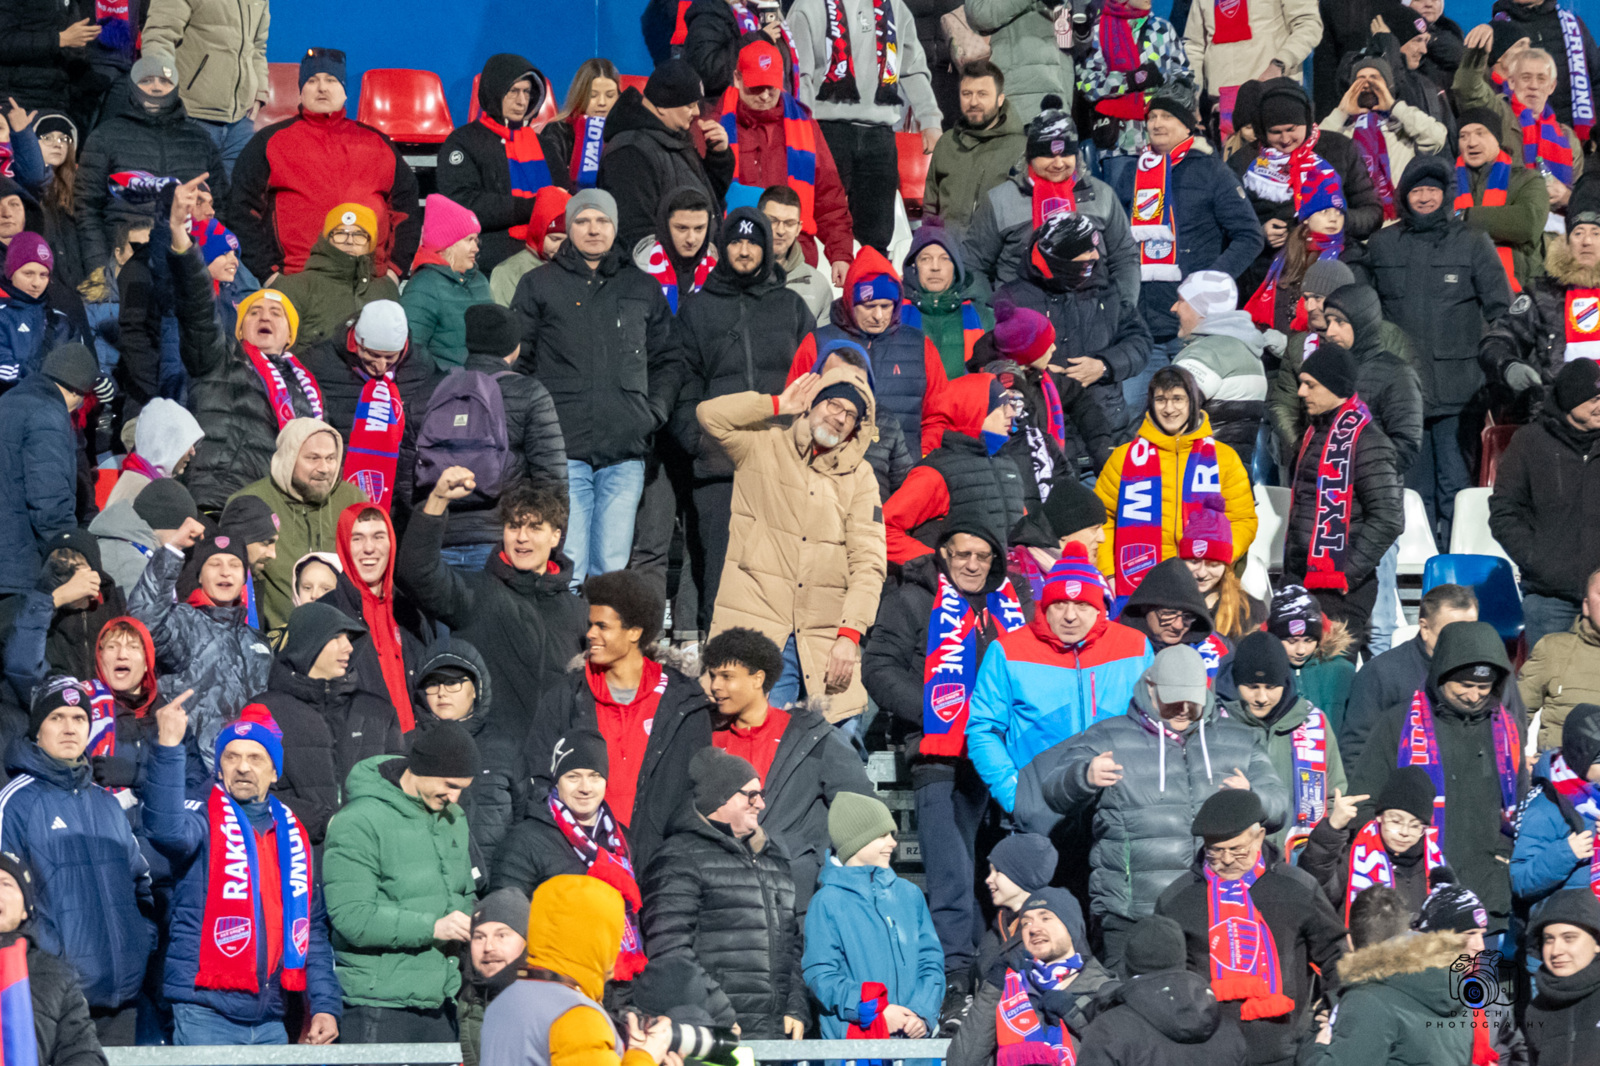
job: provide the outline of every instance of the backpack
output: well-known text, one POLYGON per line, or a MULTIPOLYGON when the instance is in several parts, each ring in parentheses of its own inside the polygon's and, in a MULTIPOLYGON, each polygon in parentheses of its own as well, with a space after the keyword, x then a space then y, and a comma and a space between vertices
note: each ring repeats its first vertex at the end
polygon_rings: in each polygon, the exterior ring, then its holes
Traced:
POLYGON ((492 374, 459 368, 448 374, 435 390, 424 411, 417 436, 416 495, 419 499, 433 488, 446 468, 459 465, 474 471, 477 488, 460 502, 493 503, 498 499, 512 463, 503 398, 496 379, 516 373, 510 370, 492 374))

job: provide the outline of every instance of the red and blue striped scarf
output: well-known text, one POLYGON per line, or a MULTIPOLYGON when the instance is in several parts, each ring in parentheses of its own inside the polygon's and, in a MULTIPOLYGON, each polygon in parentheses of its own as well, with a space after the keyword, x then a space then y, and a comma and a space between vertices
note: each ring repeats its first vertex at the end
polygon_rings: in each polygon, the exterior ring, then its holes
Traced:
POLYGON ((1255 865, 1241 878, 1225 881, 1206 864, 1204 871, 1207 887, 1207 915, 1211 988, 1218 1001, 1242 1000, 1240 1018, 1245 1021, 1282 1016, 1294 1010, 1295 1002, 1284 993, 1279 955, 1271 929, 1259 913, 1248 890, 1265 871, 1265 863, 1258 853, 1255 865))
MULTIPOLYGON (((951 580, 941 572, 938 578, 938 590, 929 622, 925 650, 921 753, 929 755, 960 756, 965 750, 970 701, 978 670, 978 634, 982 620, 951 580)), ((986 596, 986 612, 1002 632, 1012 632, 1027 623, 1010 580, 1006 580, 986 596)))
MULTIPOLYGON (((978 310, 971 300, 964 300, 961 307, 964 359, 971 359, 976 343, 986 332, 982 324, 978 310)), ((902 304, 900 324, 915 329, 922 329, 922 316, 920 310, 910 299, 905 299, 902 304)))
POLYGON ((1059 448, 1065 449, 1065 420, 1063 404, 1056 384, 1050 371, 1047 367, 1041 374, 1041 387, 1045 402, 1047 418, 1047 431, 1059 448))
MULTIPOLYGON (((538 190, 551 184, 551 177, 537 132, 530 123, 521 123, 514 131, 485 113, 481 113, 477 121, 500 138, 505 149, 513 197, 532 199, 538 190)), ((527 223, 510 227, 509 234, 520 242, 527 238, 527 223)))
POLYGON ((1007 968, 1001 997, 996 1006, 995 1024, 997 1048, 996 1066, 1018 1066, 1040 1062, 1028 1050, 1053 1051, 1055 1066, 1074 1066, 1077 1060, 1076 1049, 1065 1019, 1046 1025, 1030 994, 1030 986, 1048 985, 1043 991, 1049 991, 1083 968, 1081 954, 1075 954, 1057 964, 1042 964, 1029 960, 1029 966, 1043 974, 1026 976, 1013 969, 1007 968))
MULTIPOLYGON (((664 246, 658 239, 651 247, 647 260, 646 272, 660 284, 672 312, 676 314, 679 308, 680 296, 676 270, 664 246)), ((695 267, 689 293, 697 292, 704 284, 716 262, 715 246, 708 241, 706 251, 695 267)))
MULTIPOLYGON (((1382 839, 1380 819, 1372 818, 1357 834, 1348 852, 1347 885, 1343 916, 1348 923, 1350 907, 1359 893, 1375 884, 1394 888, 1395 878, 1393 862, 1382 839)), ((1431 883, 1433 871, 1445 865, 1439 842, 1439 830, 1432 825, 1425 827, 1424 868, 1431 883)))
POLYGON ((1386 112, 1369 111, 1357 117, 1350 128, 1352 139, 1372 180, 1382 206, 1385 220, 1392 221, 1398 217, 1395 186, 1384 127, 1390 117, 1386 112))
MULTIPOLYGON (((1493 207, 1506 205, 1512 164, 1510 155, 1502 150, 1491 164, 1488 178, 1480 202, 1475 202, 1471 189, 1471 170, 1460 156, 1456 162, 1456 194, 1453 204, 1454 214, 1459 218, 1468 210, 1476 206, 1493 207)), ((1512 292, 1521 292, 1521 286, 1515 274, 1512 248, 1496 243, 1496 252, 1500 259, 1512 292)))
MULTIPOLYGON (((1600 788, 1573 771, 1558 749, 1552 754, 1550 762, 1550 781, 1552 786, 1572 804, 1575 812, 1585 819, 1585 824, 1592 830, 1596 822, 1600 820, 1600 788)), ((1600 848, 1596 848, 1591 858, 1589 874, 1590 891, 1600 898, 1600 848)))
MULTIPOLYGON (((1445 830, 1446 794, 1445 780, 1430 703, 1425 690, 1419 689, 1414 696, 1400 734, 1396 763, 1397 767, 1422 766, 1432 779, 1435 795, 1432 824, 1442 836, 1445 830)), ((1515 721, 1503 703, 1492 714, 1492 723, 1496 769, 1502 800, 1502 831, 1509 834, 1519 799, 1517 786, 1522 757, 1520 739, 1515 721)))
MULTIPOLYGON (((1161 448, 1142 434, 1129 445, 1122 464, 1114 531, 1114 595, 1124 597, 1134 592, 1145 574, 1162 560, 1164 523, 1161 448)), ((1193 441, 1181 484, 1179 529, 1186 527, 1192 516, 1201 510, 1209 496, 1221 496, 1220 474, 1214 438, 1207 436, 1193 441)))
POLYGON ((574 132, 574 141, 569 168, 570 178, 579 189, 594 188, 597 182, 599 164, 603 148, 603 133, 606 120, 604 116, 593 117, 576 113, 568 120, 574 132))
MULTIPOLYGON (((785 181, 800 197, 802 231, 814 237, 817 232, 815 217, 815 189, 817 174, 815 128, 808 112, 789 92, 780 95, 785 151, 785 181)), ((734 182, 743 182, 739 149, 737 112, 739 101, 737 89, 731 86, 722 97, 720 122, 726 132, 734 160, 734 182)))

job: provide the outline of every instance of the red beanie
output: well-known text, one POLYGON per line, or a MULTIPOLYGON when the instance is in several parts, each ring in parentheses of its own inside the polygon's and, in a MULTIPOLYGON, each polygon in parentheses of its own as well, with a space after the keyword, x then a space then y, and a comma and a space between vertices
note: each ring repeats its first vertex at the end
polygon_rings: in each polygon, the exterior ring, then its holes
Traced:
POLYGON ((994 307, 996 323, 993 333, 995 346, 998 351, 1024 365, 1030 364, 1045 355, 1056 342, 1055 329, 1046 316, 1030 309, 1018 307, 1007 301, 1000 301, 994 307))
POLYGON ((1208 559, 1230 564, 1234 559, 1232 529, 1225 513, 1225 506, 1220 496, 1208 495, 1203 507, 1192 515, 1185 524, 1178 546, 1178 557, 1185 559, 1208 559))

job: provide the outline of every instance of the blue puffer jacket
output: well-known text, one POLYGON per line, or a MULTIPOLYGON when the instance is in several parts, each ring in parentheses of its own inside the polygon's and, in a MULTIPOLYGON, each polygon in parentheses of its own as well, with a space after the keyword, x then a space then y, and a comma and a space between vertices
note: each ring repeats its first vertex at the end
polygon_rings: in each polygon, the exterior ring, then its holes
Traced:
POLYGON ((81 339, 64 312, 51 306, 48 291, 38 297, 30 297, 20 292, 0 287, 0 389, 10 388, 39 369, 45 354, 60 344, 81 339))
POLYGON ((117 1008, 137 997, 155 940, 148 866, 114 795, 94 784, 88 760, 69 767, 44 754, 33 741, 18 737, 6 753, 6 768, 12 779, 0 793, 0 850, 17 856, 34 872, 37 909, 34 924, 39 947, 70 962, 77 969, 90 1007, 117 1008))
POLYGON ((1560 889, 1589 888, 1590 862, 1575 855, 1566 839, 1574 832, 1595 831, 1599 820, 1593 814, 1575 809, 1571 801, 1558 793, 1551 782, 1551 760, 1555 750, 1543 752, 1530 775, 1531 787, 1519 810, 1517 831, 1510 869, 1514 896, 1520 905, 1531 905, 1560 889))
MULTIPOLYGON (((153 844, 171 860, 178 881, 169 910, 169 939, 162 992, 168 1001, 200 1004, 241 1025, 254 1025, 283 1018, 285 1006, 281 965, 275 973, 266 974, 266 937, 257 937, 256 976, 262 990, 256 993, 200 989, 195 986, 208 884, 210 833, 207 808, 208 788, 194 800, 186 801, 185 746, 152 746, 145 795, 145 826, 153 844)), ((310 943, 306 969, 306 983, 311 1012, 342 1017, 342 991, 333 970, 324 903, 319 885, 313 885, 310 943)))
POLYGON ((37 375, 0 397, 0 543, 6 547, 0 554, 0 593, 27 592, 35 587, 43 560, 42 545, 57 534, 69 531, 77 525, 75 510, 77 466, 76 439, 61 392, 53 382, 37 375))
POLYGON ((850 1024, 859 1021, 862 983, 879 981, 886 986, 888 1003, 909 1009, 935 1031, 944 990, 944 955, 920 888, 889 870, 874 866, 846 867, 830 854, 819 875, 820 886, 812 898, 805 920, 805 947, 802 962, 805 984, 821 1005, 822 1039, 845 1039, 850 1024))

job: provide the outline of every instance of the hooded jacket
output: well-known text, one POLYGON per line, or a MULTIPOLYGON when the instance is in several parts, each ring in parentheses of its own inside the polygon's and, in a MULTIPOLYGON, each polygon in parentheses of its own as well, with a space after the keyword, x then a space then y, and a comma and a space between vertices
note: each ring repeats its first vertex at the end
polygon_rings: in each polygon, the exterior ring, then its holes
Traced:
POLYGON ((820 884, 805 917, 802 965, 806 985, 821 1006, 819 1022, 823 1039, 846 1039, 850 1025, 859 1021, 862 985, 868 981, 884 983, 889 1002, 906 1008, 923 1020, 931 1033, 937 1028, 945 984, 944 955, 920 887, 878 866, 845 866, 831 853, 820 874, 820 884))
MULTIPOLYGON (((1455 415, 1483 384, 1483 373, 1474 362, 1486 328, 1504 316, 1512 301, 1504 271, 1488 235, 1455 218, 1447 204, 1427 215, 1420 215, 1409 205, 1408 195, 1424 177, 1439 180, 1447 190, 1454 190, 1454 171, 1449 161, 1435 156, 1421 156, 1408 165, 1400 178, 1396 195, 1400 224, 1384 228, 1369 241, 1368 252, 1382 305, 1382 316, 1404 329, 1413 344, 1412 363, 1420 374, 1427 418, 1455 415)), ((1357 329, 1357 347, 1365 347, 1364 329, 1357 329)))
MULTIPOLYGON (((1571 799, 1557 790, 1553 782, 1551 762, 1557 750, 1544 750, 1529 773, 1532 787, 1519 809, 1516 826, 1516 839, 1511 860, 1512 890, 1520 906, 1535 906, 1553 893, 1565 889, 1590 890, 1590 862, 1574 854, 1568 842, 1570 834, 1592 832, 1598 819, 1576 809, 1571 799)), ((1600 758, 1600 751, 1589 738, 1592 756, 1600 758)), ((1562 748, 1558 735, 1555 748, 1562 748)))
POLYGON ((694 958, 706 971, 711 996, 725 992, 735 1017, 717 1017, 718 1026, 738 1022, 744 1039, 780 1039, 784 1033, 783 1017, 808 1018, 807 993, 801 970, 802 937, 796 916, 794 888, 786 852, 759 827, 744 839, 736 839, 724 824, 710 822, 688 802, 682 804, 668 836, 649 863, 640 885, 644 897, 641 919, 645 953, 652 959, 681 954, 694 958))
MULTIPOLYGON (((1008 970, 1023 971, 1033 961, 1021 941, 1020 934, 1014 934, 987 966, 981 947, 977 964, 979 971, 977 986, 964 1021, 950 1043, 946 1061, 952 1066, 981 1066, 996 1062, 998 1047, 996 1017, 1008 970)), ((1097 959, 1088 953, 1088 944, 1079 942, 1074 932, 1074 948, 1083 958, 1083 966, 1069 986, 1046 997, 1029 994, 1030 1005, 1036 1010, 1048 1004, 1066 1023, 1073 1038, 1079 1062, 1085 1062, 1092 1050, 1085 1037, 1089 1019, 1096 1016, 1101 1002, 1115 993, 1121 981, 1097 959)))
POLYGON ((617 203, 617 245, 628 249, 653 230, 657 207, 671 191, 685 185, 702 190, 713 205, 711 224, 716 227, 721 217, 720 207, 733 178, 734 160, 730 150, 709 151, 702 157, 689 133, 670 130, 646 107, 641 91, 632 87, 625 90, 607 117, 603 136, 604 146, 596 185, 614 196, 617 203))
MULTIPOLYGON (((168 477, 174 476, 174 472, 204 435, 193 414, 176 401, 159 397, 150 400, 139 410, 134 433, 134 451, 168 477)), ((131 503, 152 480, 142 473, 126 468, 117 477, 115 485, 105 503, 106 508, 125 500, 131 503)))
MULTIPOLYGON (((1325 306, 1342 312, 1352 325, 1354 337, 1350 350, 1357 363, 1356 388, 1376 422, 1395 447, 1397 470, 1403 476, 1420 454, 1425 417, 1437 417, 1436 409, 1427 405, 1415 366, 1427 366, 1428 358, 1416 343, 1409 358, 1385 346, 1384 311, 1379 293, 1360 283, 1342 287, 1326 297, 1325 306)), ((1307 420, 1303 415, 1299 426, 1303 435, 1307 420)))
MULTIPOLYGON (((1242 699, 1224 701, 1224 705, 1230 718, 1261 732, 1269 758, 1280 781, 1284 782, 1293 801, 1293 733, 1306 721, 1314 705, 1300 694, 1292 674, 1277 705, 1266 717, 1258 717, 1244 707, 1242 699)), ((1345 795, 1349 792, 1345 769, 1330 718, 1326 740, 1326 756, 1327 770, 1324 798, 1336 789, 1345 795)), ((1292 825, 1293 809, 1290 818, 1268 838, 1280 851, 1292 825)), ((1317 822, 1319 826, 1326 824, 1324 819, 1317 822)))
MULTIPOLYGON (((776 415, 776 397, 753 392, 736 393, 703 402, 696 413, 703 431, 723 448, 735 465, 728 548, 710 635, 738 626, 752 627, 782 647, 794 635, 807 693, 824 694, 826 667, 833 643, 844 630, 864 634, 875 616, 886 573, 885 543, 877 480, 863 457, 876 432, 876 401, 856 368, 838 368, 822 376, 822 387, 849 381, 859 389, 866 410, 851 437, 825 452, 814 443, 808 418, 776 415)), ((846 690, 831 697, 826 717, 835 723, 864 709, 867 695, 856 677, 846 690)))
POLYGON ((888 328, 878 334, 867 334, 857 326, 853 315, 857 282, 884 273, 900 281, 899 276, 887 259, 869 246, 857 254, 847 274, 843 294, 832 303, 829 322, 806 337, 794 353, 787 379, 790 383, 803 374, 812 371, 820 356, 834 340, 849 340, 866 349, 870 359, 874 399, 884 416, 896 419, 908 443, 919 442, 918 454, 925 454, 936 446, 937 405, 947 377, 939 350, 923 331, 905 324, 898 306, 888 328))
POLYGON ((964 234, 988 192, 1006 179, 1017 160, 1025 155, 1026 137, 1024 123, 1011 97, 1009 93, 992 124, 983 128, 970 127, 963 118, 952 125, 931 154, 924 193, 923 209, 926 215, 938 215, 958 240, 964 234))
POLYGON ((721 232, 717 214, 710 212, 706 230, 699 245, 687 256, 680 254, 671 236, 671 216, 681 211, 705 211, 704 191, 688 185, 670 189, 655 208, 652 231, 632 244, 631 261, 641 271, 651 274, 651 257, 658 244, 672 270, 679 297, 674 313, 683 307, 687 299, 695 290, 695 272, 703 259, 709 255, 714 264, 722 250, 719 240, 721 232))
POLYGON ((1262 354, 1271 346, 1275 353, 1281 353, 1288 339, 1276 331, 1261 332, 1246 311, 1230 310, 1214 313, 1198 323, 1172 363, 1188 371, 1196 381, 1217 440, 1233 448, 1245 469, 1251 470, 1259 428, 1266 412, 1267 383, 1262 354))
POLYGON ((1575 605, 1582 601, 1588 576, 1600 565, 1600 463, 1591 461, 1600 456, 1600 433, 1582 431, 1574 427, 1551 399, 1545 400, 1536 421, 1518 431, 1501 457, 1490 505, 1489 529, 1519 568, 1523 592, 1558 598, 1575 605))
POLYGON ((1600 266, 1586 268, 1576 263, 1563 237, 1551 236, 1543 275, 1525 283, 1523 292, 1511 304, 1509 311, 1487 329, 1478 350, 1480 363, 1491 381, 1503 383, 1506 369, 1516 361, 1536 369, 1547 389, 1566 362, 1566 297, 1569 290, 1600 288, 1600 266))
POLYGON ((512 226, 529 224, 534 201, 532 196, 514 196, 506 142, 483 122, 489 119, 515 132, 538 117, 548 89, 547 78, 526 58, 512 53, 498 53, 487 58, 477 83, 478 120, 456 127, 439 149, 438 192, 474 213, 482 226, 477 268, 486 278, 496 265, 523 247, 523 241, 509 234, 512 226), (532 92, 523 121, 508 124, 503 113, 503 99, 518 79, 531 78, 532 92))
MULTIPOLYGON (((1175 435, 1166 434, 1147 412, 1136 434, 1157 448, 1161 472, 1162 560, 1175 557, 1183 531, 1182 484, 1191 454, 1199 442, 1214 435, 1209 415, 1203 412, 1192 430, 1175 435)), ((1232 529, 1234 560, 1243 559, 1254 539, 1258 526, 1249 476, 1237 453, 1228 445, 1217 440, 1215 450, 1226 514, 1232 529)), ((1117 569, 1116 546, 1117 509, 1129 444, 1119 445, 1099 474, 1094 490, 1106 507, 1105 539, 1099 550, 1098 564, 1103 574, 1115 574, 1117 569)))
MULTIPOLYGON (((1181 609, 1192 615, 1194 620, 1179 642, 1194 647, 1199 652, 1208 647, 1214 649, 1217 659, 1214 667, 1208 660, 1207 665, 1213 688, 1218 677, 1230 679, 1234 642, 1216 631, 1211 611, 1184 561, 1174 558, 1166 560, 1149 570, 1134 591, 1124 599, 1120 622, 1150 639, 1153 648, 1157 646, 1157 640, 1146 617, 1151 611, 1162 609, 1181 609)), ((1220 691, 1225 697, 1228 693, 1228 682, 1220 691)))
MULTIPOLYGON (((1517 750, 1520 754, 1527 735, 1526 714, 1506 699, 1505 690, 1510 683, 1511 667, 1495 630, 1485 622, 1447 624, 1440 633, 1429 668, 1426 691, 1432 710, 1439 755, 1446 783, 1445 792, 1448 814, 1440 843, 1446 860, 1488 909, 1491 934, 1505 928, 1511 908, 1511 837, 1502 832, 1501 789, 1495 767, 1492 712, 1505 701, 1517 728, 1517 750), (1443 700, 1439 680, 1462 665, 1489 663, 1499 674, 1485 708, 1468 714, 1443 700)), ((1396 767, 1400 741, 1411 700, 1409 695, 1404 702, 1388 709, 1374 727, 1351 774, 1351 792, 1375 797, 1362 804, 1356 819, 1363 824, 1374 815, 1375 801, 1396 767)), ((1527 795, 1529 775, 1527 763, 1519 753, 1516 798, 1527 795)))
POLYGON ((1584 703, 1600 703, 1600 631, 1592 621, 1580 615, 1566 632, 1547 635, 1536 644, 1519 673, 1518 692, 1530 715, 1541 711, 1538 746, 1541 751, 1560 745, 1563 724, 1575 707, 1584 703))
POLYGON ((914 308, 922 330, 938 349, 948 378, 952 380, 961 376, 973 354, 978 332, 967 326, 967 307, 976 315, 978 327, 985 332, 994 329, 994 318, 977 278, 965 268, 958 237, 930 220, 924 222, 913 235, 910 247, 902 261, 904 302, 914 308), (917 272, 916 260, 921 251, 933 244, 942 248, 951 259, 954 269, 954 280, 943 292, 933 293, 923 289, 917 272))
POLYGON ((6 279, 0 289, 0 387, 8 389, 24 378, 38 373, 47 354, 64 343, 83 342, 87 339, 68 314, 54 303, 52 288, 48 287, 37 297, 28 296, 6 279))
POLYGON ((1283 825, 1290 805, 1287 793, 1274 768, 1258 730, 1219 716, 1213 693, 1209 694, 1199 722, 1180 736, 1161 724, 1146 683, 1136 683, 1126 713, 1106 717, 1041 755, 1029 772, 1049 809, 1034 808, 1023 824, 1033 832, 1064 815, 1070 818, 1092 813, 1089 887, 1092 913, 1135 919, 1151 914, 1162 891, 1190 870, 1200 845, 1190 831, 1194 813, 1236 768, 1241 770, 1263 802, 1269 832, 1283 825), (1106 750, 1114 751, 1124 774, 1118 783, 1103 790, 1088 785, 1086 774, 1091 760, 1106 750))
POLYGON ((473 305, 494 303, 487 272, 481 265, 474 265, 464 272, 457 271, 432 249, 419 248, 412 275, 400 297, 408 321, 411 342, 431 353, 438 368, 444 373, 462 365, 467 356, 464 314, 473 305))
POLYGON ((0 541, 9 547, 0 559, 0 593, 19 593, 34 589, 44 557, 44 545, 56 535, 76 528, 76 488, 80 445, 60 389, 42 374, 34 376, 0 397, 0 500, 0 541))
POLYGON ((406 761, 400 756, 379 756, 357 763, 346 782, 346 803, 330 826, 323 853, 324 888, 338 976, 346 1003, 387 1008, 433 1010, 456 995, 460 985, 459 959, 433 938, 436 919, 453 911, 471 912, 473 891, 468 828, 463 809, 453 803, 436 813, 402 790, 398 783, 406 761))
POLYGON ((1183 969, 1150 972, 1132 977, 1100 1000, 1095 1014, 1083 1036, 1082 1066, 1133 1066, 1146 1062, 1158 1062, 1166 1066, 1234 1066, 1247 1060, 1248 1049, 1235 1021, 1224 1016, 1206 977, 1183 969))
POLYGON ((1451 966, 1465 953, 1464 936, 1449 931, 1406 935, 1374 943, 1345 956, 1337 966, 1341 990, 1329 1045, 1314 1045, 1311 1054, 1301 1060, 1311 1066, 1371 1066, 1378 1063, 1408 1066, 1471 1061, 1473 1046, 1473 1029, 1458 1023, 1464 1009, 1452 978, 1451 966))
POLYGON ((266 502, 280 521, 276 557, 267 564, 255 586, 262 626, 267 630, 284 625, 293 606, 293 568, 295 561, 312 551, 336 552, 339 515, 348 507, 366 500, 365 494, 351 482, 339 479, 329 497, 318 505, 308 502, 293 488, 293 472, 302 446, 317 433, 331 434, 338 442, 342 468, 345 441, 339 429, 318 419, 296 418, 277 435, 269 473, 228 497, 254 496, 266 502))
POLYGON ((694 410, 703 400, 736 392, 782 393, 788 357, 813 329, 814 318, 800 295, 785 287, 784 276, 773 258, 771 228, 763 212, 743 206, 729 213, 719 236, 718 260, 701 290, 684 298, 676 321, 684 352, 683 380, 673 410, 671 426, 675 438, 694 459, 695 477, 732 477, 733 465, 724 453, 704 437, 695 419, 694 410), (762 246, 762 262, 752 274, 738 274, 727 258, 729 240, 749 240, 762 246))
MULTIPOLYGON (((354 256, 334 245, 324 233, 310 249, 303 269, 295 274, 279 275, 269 286, 290 298, 300 317, 296 344, 309 350, 314 343, 327 340, 336 345, 344 342, 345 325, 358 316, 364 305, 379 300, 400 300, 400 290, 394 279, 376 271, 374 252, 354 256)), ((314 368, 311 373, 321 382, 321 377, 314 368)))
POLYGON ((889 560, 900 565, 931 551, 944 540, 944 520, 954 511, 975 512, 991 516, 1009 541, 1009 534, 1025 517, 1024 481, 1015 461, 1008 455, 990 454, 983 431, 996 378, 993 374, 967 374, 947 384, 941 395, 942 419, 946 424, 939 444, 912 470, 895 494, 883 503, 889 560))
POLYGON ((42 949, 67 961, 77 971, 91 1007, 118 1008, 131 1004, 139 993, 155 938, 149 868, 116 797, 93 784, 91 765, 86 758, 68 765, 45 754, 34 741, 21 736, 13 741, 4 758, 10 782, 0 794, 0 850, 17 857, 34 875, 35 906, 31 934, 42 949))

